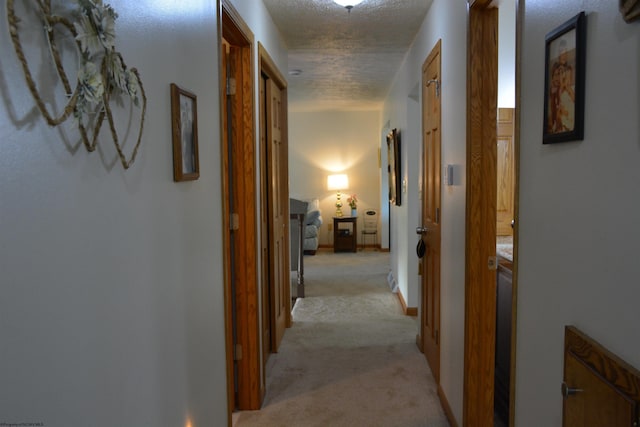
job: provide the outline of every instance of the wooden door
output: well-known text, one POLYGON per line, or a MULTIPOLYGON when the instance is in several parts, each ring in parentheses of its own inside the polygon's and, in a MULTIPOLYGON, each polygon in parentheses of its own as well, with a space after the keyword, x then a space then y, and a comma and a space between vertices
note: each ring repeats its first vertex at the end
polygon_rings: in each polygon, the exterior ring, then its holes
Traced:
POLYGON ((269 185, 268 191, 269 207, 271 221, 270 234, 270 266, 271 270, 270 279, 271 283, 270 290, 272 318, 272 338, 271 343, 272 351, 276 352, 283 337, 286 326, 287 315, 290 305, 290 291, 288 265, 288 210, 287 179, 288 173, 286 160, 288 155, 286 147, 283 143, 283 107, 281 90, 272 79, 267 79, 265 83, 266 95, 266 104, 267 154, 269 185))
POLYGON ((499 108, 498 113, 497 136, 497 208, 496 212, 497 218, 496 231, 498 236, 510 236, 514 233, 511 223, 514 218, 514 189, 515 185, 514 172, 515 167, 514 146, 514 117, 515 109, 511 108, 499 108))
POLYGON ((477 0, 470 4, 469 20, 467 107, 466 222, 465 278, 465 349, 463 419, 463 426, 494 426, 494 384, 496 316, 496 271, 497 267, 496 248, 496 140, 498 73, 498 9, 490 7, 490 0, 477 0))
POLYGON ((256 244, 258 244, 256 174, 254 95, 252 34, 228 0, 222 0, 222 11, 221 16, 222 38, 219 52, 222 57, 220 74, 221 130, 221 165, 223 216, 222 238, 224 242, 225 272, 225 296, 227 369, 229 416, 233 409, 250 410, 260 408, 264 394, 264 381, 260 374, 260 346, 258 277, 256 244))
POLYGON ((638 425, 638 407, 640 400, 640 372, 623 361, 574 327, 566 327, 565 332, 565 352, 564 381, 561 388, 564 400, 563 405, 563 427, 628 427, 638 425))
POLYGON ((439 40, 424 63, 422 72, 423 128, 423 159, 422 226, 422 238, 426 246, 425 255, 422 259, 422 307, 421 326, 422 348, 437 383, 439 382, 440 362, 440 265, 441 253, 440 249, 441 187, 440 173, 441 169, 441 102, 440 63, 441 43, 439 40))
POLYGON ((270 235, 271 231, 270 192, 271 184, 269 164, 267 158, 268 147, 266 142, 268 133, 266 128, 268 120, 266 108, 266 77, 262 76, 259 82, 260 100, 260 115, 259 115, 261 172, 260 186, 261 204, 260 224, 261 260, 261 281, 262 285, 261 300, 262 314, 261 318, 262 338, 263 375, 266 375, 265 368, 269 357, 272 352, 272 322, 271 273, 271 246, 270 235))

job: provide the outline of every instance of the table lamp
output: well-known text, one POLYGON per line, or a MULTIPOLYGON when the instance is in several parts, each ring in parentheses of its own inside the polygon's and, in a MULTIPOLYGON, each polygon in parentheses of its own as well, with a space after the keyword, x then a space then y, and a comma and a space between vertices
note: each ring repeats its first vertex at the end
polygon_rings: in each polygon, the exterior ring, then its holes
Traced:
POLYGON ((329 175, 327 181, 327 185, 329 190, 337 190, 336 207, 335 217, 342 217, 343 215, 341 208, 342 207, 341 196, 340 191, 348 188, 348 176, 345 174, 335 174, 333 175, 329 175))

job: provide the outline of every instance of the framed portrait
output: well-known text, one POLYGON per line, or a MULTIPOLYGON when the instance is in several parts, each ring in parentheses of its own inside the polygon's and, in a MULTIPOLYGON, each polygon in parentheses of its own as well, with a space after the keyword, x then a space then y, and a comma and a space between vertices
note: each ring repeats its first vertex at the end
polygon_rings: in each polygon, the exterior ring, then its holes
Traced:
POLYGON ((397 206, 401 206, 401 173, 400 154, 401 156, 400 147, 400 133, 394 128, 386 137, 388 158, 388 173, 389 195, 389 202, 397 206))
POLYGON ((584 136, 585 79, 586 21, 585 12, 581 12, 548 34, 545 39, 545 80, 543 134, 543 143, 548 144, 569 141, 582 140, 584 136))
POLYGON ((173 157, 174 181, 178 182, 183 181, 195 180, 199 178, 198 134, 197 119, 197 98, 195 94, 183 89, 172 83, 171 86, 171 102, 173 157))

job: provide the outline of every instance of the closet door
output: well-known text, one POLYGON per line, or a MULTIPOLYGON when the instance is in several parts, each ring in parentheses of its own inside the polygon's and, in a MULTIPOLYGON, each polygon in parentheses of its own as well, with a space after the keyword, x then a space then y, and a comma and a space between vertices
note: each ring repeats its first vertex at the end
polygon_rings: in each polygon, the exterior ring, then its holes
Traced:
POLYGON ((515 109, 509 108, 498 108, 497 137, 497 225, 497 236, 511 236, 513 232, 511 222, 514 218, 514 169, 515 165, 514 152, 514 115, 515 109))

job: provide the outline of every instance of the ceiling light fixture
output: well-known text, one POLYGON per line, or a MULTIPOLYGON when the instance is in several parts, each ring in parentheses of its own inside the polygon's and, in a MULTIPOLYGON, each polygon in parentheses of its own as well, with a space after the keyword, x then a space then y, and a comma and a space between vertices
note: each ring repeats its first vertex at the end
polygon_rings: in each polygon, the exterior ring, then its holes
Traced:
POLYGON ((350 14, 351 9, 355 6, 361 3, 364 0, 334 0, 334 2, 346 8, 350 14))

